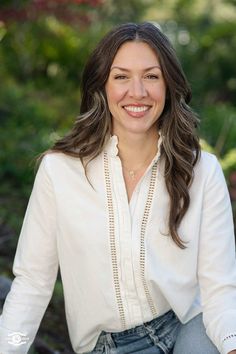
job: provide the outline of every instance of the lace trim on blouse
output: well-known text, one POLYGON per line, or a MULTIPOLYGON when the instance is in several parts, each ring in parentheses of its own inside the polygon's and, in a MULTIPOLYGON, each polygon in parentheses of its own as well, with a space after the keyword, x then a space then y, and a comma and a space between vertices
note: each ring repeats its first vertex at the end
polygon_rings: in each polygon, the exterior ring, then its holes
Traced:
POLYGON ((236 333, 233 333, 228 335, 222 340, 223 344, 226 340, 236 337, 236 333))
MULTIPOLYGON (((121 292, 119 280, 119 274, 117 260, 117 256, 115 238, 115 220, 113 202, 112 197, 112 193, 111 180, 109 171, 108 156, 106 150, 104 153, 104 168, 106 189, 108 210, 109 220, 109 226, 110 246, 112 262, 113 276, 116 299, 122 327, 124 329, 126 329, 126 323, 124 307, 121 295, 121 292)), ((141 277, 144 289, 149 306, 152 313, 153 317, 157 317, 157 311, 149 291, 145 277, 145 235, 154 193, 155 189, 156 178, 157 172, 157 162, 155 162, 152 168, 152 170, 148 194, 146 202, 143 216, 141 225, 140 246, 140 263, 141 277)))

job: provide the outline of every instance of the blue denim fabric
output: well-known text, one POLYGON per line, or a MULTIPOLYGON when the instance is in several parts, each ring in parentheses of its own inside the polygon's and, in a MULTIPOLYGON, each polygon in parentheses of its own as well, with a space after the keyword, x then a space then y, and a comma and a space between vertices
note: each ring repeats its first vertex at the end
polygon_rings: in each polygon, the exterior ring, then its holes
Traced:
POLYGON ((211 341, 209 337, 207 336, 206 331, 202 318, 202 314, 201 313, 195 317, 185 324, 181 324, 179 328, 178 333, 173 352, 173 354, 220 354, 215 345, 211 341))
POLYGON ((86 354, 129 354, 133 353, 142 354, 167 354, 171 353, 176 340, 180 323, 173 311, 168 311, 167 313, 151 321, 137 327, 120 332, 114 333, 105 332, 103 331, 99 337, 96 345, 93 351, 86 354))

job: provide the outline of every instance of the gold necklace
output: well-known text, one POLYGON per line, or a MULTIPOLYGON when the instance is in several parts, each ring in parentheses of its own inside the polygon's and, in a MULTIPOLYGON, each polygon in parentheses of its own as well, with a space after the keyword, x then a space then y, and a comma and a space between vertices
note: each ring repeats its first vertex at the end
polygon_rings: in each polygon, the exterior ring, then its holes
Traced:
POLYGON ((149 162, 150 158, 148 158, 139 168, 135 169, 131 169, 131 170, 127 168, 123 163, 122 166, 126 171, 127 171, 129 176, 132 179, 130 180, 135 180, 136 178, 137 173, 147 166, 149 164, 149 162), (147 163, 148 161, 148 164, 147 163))
POLYGON ((135 180, 136 175, 137 171, 131 170, 129 170, 123 166, 124 168, 128 173, 129 177, 133 180, 135 180))

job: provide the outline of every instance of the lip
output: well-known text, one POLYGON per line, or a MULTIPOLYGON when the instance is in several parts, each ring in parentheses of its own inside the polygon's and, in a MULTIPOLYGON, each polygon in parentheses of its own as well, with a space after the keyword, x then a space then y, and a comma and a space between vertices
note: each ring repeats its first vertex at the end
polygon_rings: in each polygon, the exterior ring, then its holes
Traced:
POLYGON ((132 117, 136 118, 140 118, 146 115, 150 110, 152 106, 147 104, 135 104, 131 103, 133 104, 127 104, 122 106, 122 107, 127 114, 132 117), (138 108, 141 107, 145 107, 148 109, 141 111, 135 111, 137 112, 130 110, 126 109, 126 107, 134 107, 138 108))
POLYGON ((146 106, 150 107, 153 105, 146 103, 142 102, 144 103, 127 103, 122 105, 122 107, 130 106, 139 107, 146 106))

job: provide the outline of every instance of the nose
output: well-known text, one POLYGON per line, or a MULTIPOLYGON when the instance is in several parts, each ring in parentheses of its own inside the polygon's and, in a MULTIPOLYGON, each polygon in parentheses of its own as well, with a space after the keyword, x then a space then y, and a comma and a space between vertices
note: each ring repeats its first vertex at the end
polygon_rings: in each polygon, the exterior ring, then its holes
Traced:
POLYGON ((147 96, 147 92, 144 84, 140 78, 135 78, 131 80, 129 88, 129 96, 136 99, 142 99, 142 98, 147 96))

